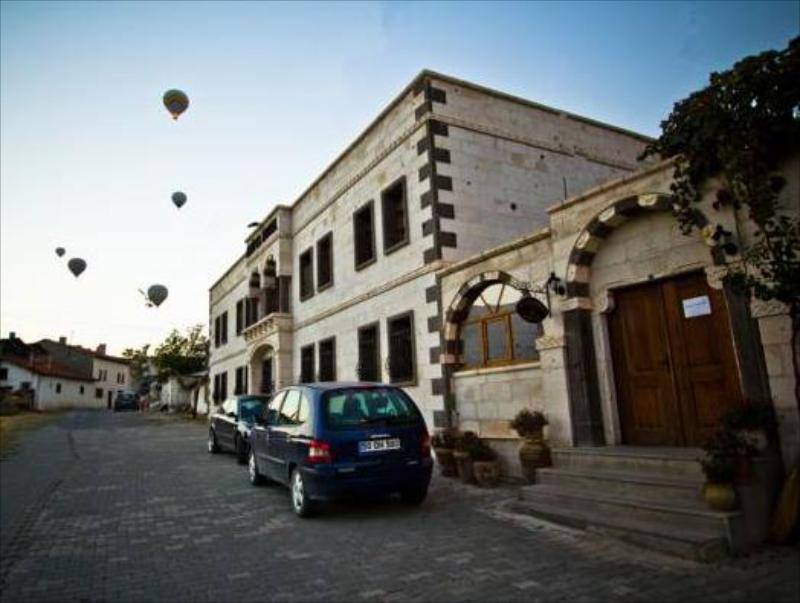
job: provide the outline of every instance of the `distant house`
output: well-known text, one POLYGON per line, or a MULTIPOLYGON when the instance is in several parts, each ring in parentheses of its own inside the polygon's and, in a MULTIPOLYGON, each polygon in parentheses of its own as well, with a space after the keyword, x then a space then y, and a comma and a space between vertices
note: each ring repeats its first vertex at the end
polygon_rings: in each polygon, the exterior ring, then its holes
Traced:
POLYGON ((130 362, 125 359, 107 354, 105 344, 99 345, 96 350, 69 344, 64 336, 56 340, 44 339, 32 344, 27 344, 11 332, 8 339, 0 339, 0 389, 5 392, 32 392, 33 407, 40 410, 62 407, 110 408, 116 393, 131 388, 130 362))
POLYGON ((38 344, 27 345, 12 332, 9 338, 0 340, 0 390, 4 393, 28 395, 33 408, 39 410, 47 410, 64 407, 97 407, 93 397, 94 381, 91 377, 71 366, 59 363, 38 344))

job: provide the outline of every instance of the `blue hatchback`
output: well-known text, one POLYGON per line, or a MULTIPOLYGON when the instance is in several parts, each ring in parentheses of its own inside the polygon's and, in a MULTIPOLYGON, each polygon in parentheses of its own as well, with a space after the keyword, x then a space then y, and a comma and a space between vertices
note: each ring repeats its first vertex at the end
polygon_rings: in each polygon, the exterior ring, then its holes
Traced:
POLYGON ((425 500, 432 471, 429 434, 422 415, 412 399, 401 389, 381 384, 331 382, 290 387, 276 392, 252 431, 249 460, 249 480, 255 486, 268 479, 290 486, 292 507, 297 515, 306 517, 312 514, 318 501, 339 499, 351 496, 371 496, 399 493, 405 503, 419 505, 425 500))

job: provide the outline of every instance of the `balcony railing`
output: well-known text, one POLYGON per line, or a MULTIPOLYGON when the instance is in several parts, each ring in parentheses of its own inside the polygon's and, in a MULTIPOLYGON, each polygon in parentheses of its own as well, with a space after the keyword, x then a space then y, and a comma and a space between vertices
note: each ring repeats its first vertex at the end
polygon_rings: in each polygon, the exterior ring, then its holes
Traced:
POLYGON ((251 343, 261 338, 267 337, 280 331, 291 331, 293 324, 293 319, 291 314, 274 312, 263 317, 259 320, 242 331, 242 335, 247 343, 251 343))

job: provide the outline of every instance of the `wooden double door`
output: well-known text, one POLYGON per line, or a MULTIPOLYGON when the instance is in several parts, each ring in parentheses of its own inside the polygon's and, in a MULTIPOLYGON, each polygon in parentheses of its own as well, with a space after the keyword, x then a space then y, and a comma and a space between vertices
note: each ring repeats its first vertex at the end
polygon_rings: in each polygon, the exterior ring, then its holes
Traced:
POLYGON ((725 300, 721 292, 710 288, 702 271, 614 291, 615 307, 609 318, 609 329, 623 442, 632 445, 676 446, 701 446, 719 424, 722 415, 742 402, 742 398, 725 300))

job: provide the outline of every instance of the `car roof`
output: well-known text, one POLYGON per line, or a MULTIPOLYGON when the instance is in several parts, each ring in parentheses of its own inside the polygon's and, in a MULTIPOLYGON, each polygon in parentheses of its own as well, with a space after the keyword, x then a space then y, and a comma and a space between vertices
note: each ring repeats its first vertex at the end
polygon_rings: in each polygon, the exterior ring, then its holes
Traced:
POLYGON ((377 382, 365 382, 345 381, 337 382, 318 382, 299 384, 298 386, 322 391, 326 391, 347 388, 363 388, 386 387, 395 387, 388 384, 377 382))

